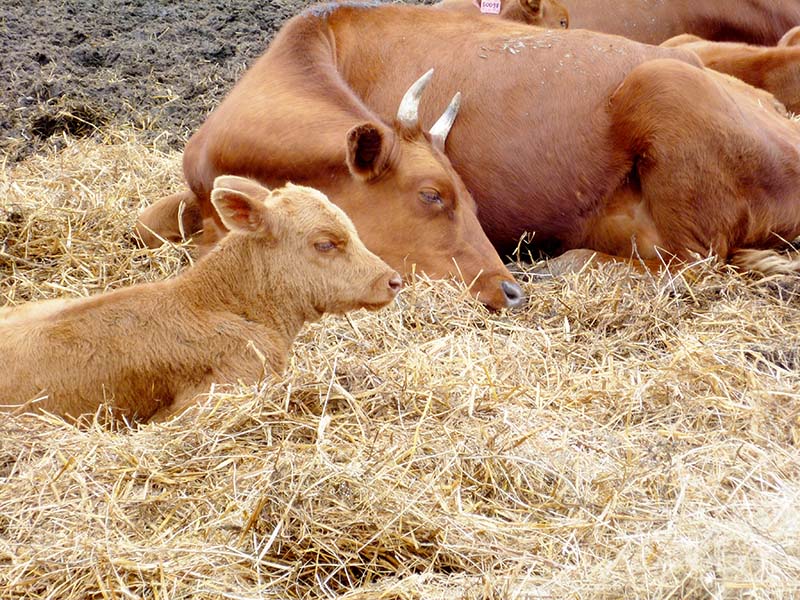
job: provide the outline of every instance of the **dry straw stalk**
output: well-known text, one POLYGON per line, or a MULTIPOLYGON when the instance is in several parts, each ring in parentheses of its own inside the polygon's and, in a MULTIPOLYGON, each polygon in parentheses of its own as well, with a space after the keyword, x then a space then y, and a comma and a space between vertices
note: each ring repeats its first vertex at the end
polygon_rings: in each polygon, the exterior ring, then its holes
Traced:
MULTIPOLYGON (((523 284, 530 300, 525 310, 491 315, 457 286, 418 279, 385 311, 325 319, 302 332, 283 380, 215 390, 206 406, 165 424, 113 429, 95 426, 80 430, 47 416, 0 419, 0 598, 91 598, 216 599, 285 598, 408 599, 463 598, 791 598, 800 596, 800 356, 800 290, 796 279, 754 280, 705 263, 683 274, 653 278, 613 265, 559 278, 531 278, 523 284)), ((188 247, 138 250, 129 233, 136 214, 145 204, 180 188, 179 157, 141 146, 132 133, 115 130, 102 139, 68 141, 61 153, 35 156, 0 174, 0 258, 4 303, 85 294, 171 276, 191 261, 188 247)))

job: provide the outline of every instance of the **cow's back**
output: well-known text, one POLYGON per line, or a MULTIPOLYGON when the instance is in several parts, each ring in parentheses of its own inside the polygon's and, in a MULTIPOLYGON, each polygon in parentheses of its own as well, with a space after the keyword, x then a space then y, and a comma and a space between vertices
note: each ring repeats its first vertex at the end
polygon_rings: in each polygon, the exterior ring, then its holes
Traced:
POLYGON ((695 34, 705 39, 721 41, 738 41, 756 44, 774 45, 787 30, 800 23, 800 0, 565 0, 561 0, 570 12, 570 27, 588 29, 621 35, 646 43, 658 44, 673 36, 685 33, 695 34))

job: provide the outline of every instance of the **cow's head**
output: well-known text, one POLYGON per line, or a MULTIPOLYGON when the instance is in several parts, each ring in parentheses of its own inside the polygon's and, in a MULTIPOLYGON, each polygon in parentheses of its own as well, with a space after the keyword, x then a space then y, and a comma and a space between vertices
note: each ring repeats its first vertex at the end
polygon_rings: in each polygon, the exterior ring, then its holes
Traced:
POLYGON ((566 29, 569 25, 569 13, 566 7, 557 0, 511 0, 504 3, 500 14, 505 19, 517 21, 537 26, 555 29, 561 28, 566 29))
POLYGON ((347 134, 346 162, 353 177, 343 182, 335 197, 337 202, 350 215, 367 246, 402 273, 423 272, 433 278, 456 277, 463 280, 480 301, 495 309, 518 306, 524 301, 523 292, 506 268, 478 222, 476 204, 444 153, 444 142, 458 110, 459 96, 455 97, 450 106, 429 132, 423 132, 418 119, 418 108, 421 95, 432 76, 432 69, 411 86, 402 99, 393 128, 377 122, 365 122, 354 127, 347 134))
POLYGON ((225 227, 236 235, 222 243, 249 245, 247 251, 240 251, 247 275, 242 279, 243 295, 252 297, 254 306, 275 306, 274 302, 259 302, 263 286, 270 297, 279 297, 286 311, 291 307, 300 311, 306 319, 313 320, 327 312, 339 314, 359 308, 377 309, 391 302, 402 286, 400 275, 364 246, 348 216, 321 192, 312 188, 289 184, 272 192, 253 180, 236 176, 219 176, 215 180, 210 199, 225 227))

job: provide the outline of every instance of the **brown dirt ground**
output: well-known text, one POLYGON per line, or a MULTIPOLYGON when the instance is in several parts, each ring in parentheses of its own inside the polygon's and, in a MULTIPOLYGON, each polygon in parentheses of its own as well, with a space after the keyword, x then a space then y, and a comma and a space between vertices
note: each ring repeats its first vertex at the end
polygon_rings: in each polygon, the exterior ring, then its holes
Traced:
POLYGON ((64 132, 77 136, 89 135, 106 125, 131 125, 142 132, 141 141, 178 149, 229 89, 248 63, 262 52, 282 23, 310 3, 306 0, 204 0, 185 2, 158 0, 39 0, 34 3, 4 1, 0 22, 0 112, 0 153, 12 163, 48 146, 62 147, 64 132))

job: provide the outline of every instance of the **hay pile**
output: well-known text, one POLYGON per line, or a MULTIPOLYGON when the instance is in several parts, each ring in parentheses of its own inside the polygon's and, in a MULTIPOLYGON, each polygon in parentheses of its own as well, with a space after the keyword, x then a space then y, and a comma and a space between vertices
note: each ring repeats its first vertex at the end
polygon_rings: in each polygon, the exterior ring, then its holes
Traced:
MULTIPOLYGON (((417 280, 385 311, 326 318, 301 333, 284 380, 251 387, 217 389, 207 406, 168 423, 142 426, 139 430, 77 429, 51 418, 26 416, 0 419, 0 598, 102 598, 270 598, 423 599, 448 598, 787 598, 800 596, 800 287, 795 279, 753 280, 702 264, 688 276, 653 278, 612 265, 576 276, 526 282, 529 306, 511 314, 490 314, 454 285, 417 280)), ((0 175, 1 288, 6 304, 62 295, 81 295, 172 275, 192 260, 186 248, 137 249, 130 236, 131 224, 142 205, 180 187, 179 154, 162 155, 121 130, 102 140, 67 141, 62 153, 31 158, 0 175)))

